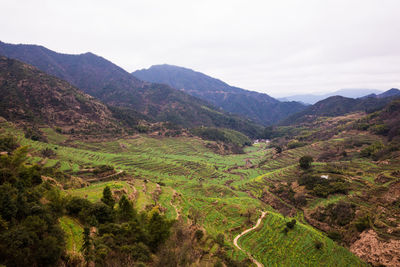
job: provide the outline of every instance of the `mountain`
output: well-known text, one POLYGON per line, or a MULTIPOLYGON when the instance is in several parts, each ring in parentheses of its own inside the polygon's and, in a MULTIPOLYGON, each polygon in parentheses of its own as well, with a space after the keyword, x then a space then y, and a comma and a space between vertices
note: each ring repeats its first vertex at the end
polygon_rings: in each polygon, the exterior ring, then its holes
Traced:
POLYGON ((377 98, 394 97, 396 97, 400 96, 400 90, 395 88, 393 88, 380 94, 376 95, 377 98))
POLYGON ((374 89, 342 89, 337 91, 325 94, 303 94, 295 95, 279 98, 278 99, 282 101, 297 101, 309 104, 314 104, 317 102, 332 96, 341 96, 351 98, 357 98, 373 94, 377 94, 382 92, 381 91, 374 89))
POLYGON ((9 120, 17 120, 54 126, 65 127, 69 129, 73 128, 77 132, 95 127, 97 129, 116 128, 116 120, 113 118, 112 113, 106 106, 91 96, 85 94, 65 81, 64 81, 40 71, 34 67, 15 60, 4 57, 0 57, 0 91, 1 95, 0 104, 0 115, 9 120))
POLYGON ((296 102, 281 102, 273 98, 266 94, 246 90, 231 86, 224 82, 201 73, 186 68, 163 64, 165 65, 155 65, 147 69, 138 70, 132 73, 137 78, 150 82, 163 83, 192 95, 210 102, 226 111, 247 117, 257 122, 265 125, 272 124, 292 114, 305 109, 305 106, 296 102))
POLYGON ((400 96, 393 93, 393 89, 392 89, 380 94, 383 97, 370 96, 372 97, 355 98, 357 99, 338 96, 333 96, 326 99, 320 101, 315 104, 310 106, 305 110, 298 113, 292 115, 280 123, 285 125, 307 121, 311 119, 311 120, 317 117, 326 116, 330 117, 343 115, 352 112, 358 111, 373 112, 383 108, 387 104, 395 99, 400 96), (389 97, 384 97, 386 95, 389 97))
POLYGON ((34 66, 47 73, 69 82, 86 93, 98 98, 109 105, 131 109, 135 112, 139 112, 149 118, 156 121, 169 121, 186 127, 207 126, 231 128, 242 132, 250 136, 255 136, 260 131, 261 127, 247 120, 219 111, 207 102, 170 87, 168 85, 143 82, 121 68, 107 60, 91 53, 76 55, 60 54, 41 46, 33 45, 21 45, 8 44, 0 42, 0 54, 12 58, 18 59, 34 66))

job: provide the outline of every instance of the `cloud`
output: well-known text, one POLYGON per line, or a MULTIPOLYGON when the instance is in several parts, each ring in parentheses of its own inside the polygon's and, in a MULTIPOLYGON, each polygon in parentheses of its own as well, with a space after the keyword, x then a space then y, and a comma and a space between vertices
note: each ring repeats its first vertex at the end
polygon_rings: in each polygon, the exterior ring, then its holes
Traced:
POLYGON ((107 1, 103 0, 77 1, 24 0, 16 1, 0 0, 2 10, 0 34, 2 41, 14 43, 33 43, 43 45, 53 50, 66 53, 82 53, 90 51, 102 56, 131 72, 154 64, 167 63, 191 68, 223 80, 235 86, 282 96, 295 93, 331 91, 346 87, 387 89, 391 87, 399 87, 400 59, 400 17, 397 13, 400 8, 400 2, 396 0, 357 0, 263 1, 211 0, 195 1, 182 0, 158 1, 153 0, 141 1, 107 1))

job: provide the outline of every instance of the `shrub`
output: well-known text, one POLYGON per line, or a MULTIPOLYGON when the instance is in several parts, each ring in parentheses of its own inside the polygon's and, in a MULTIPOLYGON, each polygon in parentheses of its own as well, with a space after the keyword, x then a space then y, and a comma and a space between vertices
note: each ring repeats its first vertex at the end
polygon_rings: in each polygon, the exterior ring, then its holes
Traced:
POLYGON ((369 217, 367 214, 366 216, 360 217, 358 218, 354 224, 359 232, 361 232, 370 227, 369 217))
POLYGON ((40 152, 43 157, 45 157, 50 158, 56 156, 56 152, 50 148, 46 148, 40 151, 40 152))
POLYGON ((322 249, 323 245, 323 243, 321 241, 317 240, 315 240, 314 243, 315 248, 319 250, 322 249))
POLYGON ((197 231, 196 229, 195 236, 196 240, 199 241, 203 238, 204 234, 204 232, 202 230, 198 229, 197 231))
POLYGON ((224 246, 224 235, 221 233, 217 235, 216 239, 216 243, 220 245, 221 247, 224 246))
POLYGON ((378 124, 380 125, 375 125, 371 127, 370 128, 371 131, 375 134, 380 135, 384 135, 388 134, 389 130, 390 130, 389 126, 388 126, 384 124, 378 124))
POLYGON ((17 142, 17 139, 13 136, 10 135, 10 136, 1 137, 0 140, 0 151, 4 151, 11 152, 20 146, 19 145, 17 142))
POLYGON ((292 149, 305 146, 308 144, 304 142, 300 142, 296 140, 292 140, 294 141, 290 141, 287 145, 288 149, 292 149))
POLYGON ((299 164, 302 169, 309 169, 311 166, 312 161, 313 163, 313 158, 311 156, 307 155, 302 157, 299 159, 299 164))
POLYGON ((293 219, 292 220, 286 223, 286 225, 289 229, 293 229, 296 223, 296 221, 297 220, 293 219))

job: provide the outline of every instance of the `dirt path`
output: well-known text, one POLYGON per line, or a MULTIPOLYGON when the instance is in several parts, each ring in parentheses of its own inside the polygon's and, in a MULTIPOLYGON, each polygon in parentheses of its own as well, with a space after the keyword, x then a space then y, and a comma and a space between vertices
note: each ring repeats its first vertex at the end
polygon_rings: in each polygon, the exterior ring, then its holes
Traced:
POLYGON ((268 213, 264 211, 263 211, 260 217, 257 221, 256 225, 244 231, 235 237, 235 238, 233 242, 234 246, 243 251, 246 252, 246 253, 253 263, 257 265, 257 267, 263 267, 264 265, 256 260, 249 252, 247 252, 241 248, 238 244, 238 242, 239 238, 251 231, 255 230, 260 224, 262 220, 265 216, 268 213))
POLYGON ((176 206, 176 205, 173 204, 173 200, 175 200, 175 199, 178 195, 176 191, 174 189, 173 192, 173 199, 171 199, 170 204, 175 210, 176 214, 176 220, 179 220, 180 216, 180 212, 176 206))

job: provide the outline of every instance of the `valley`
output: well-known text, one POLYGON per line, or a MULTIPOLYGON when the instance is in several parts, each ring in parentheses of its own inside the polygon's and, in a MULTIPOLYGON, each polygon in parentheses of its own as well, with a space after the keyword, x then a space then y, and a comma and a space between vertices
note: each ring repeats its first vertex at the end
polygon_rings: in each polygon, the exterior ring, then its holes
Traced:
POLYGON ((191 70, 173 66, 161 66, 162 74, 150 72, 152 81, 142 81, 105 59, 90 53, 71 55, 57 53, 40 46, 0 44, 0 52, 10 57, 0 56, 0 240, 0 264, 7 266, 310 266, 399 266, 400 259, 400 89, 391 89, 383 93, 354 99, 334 95, 307 107, 298 102, 281 102, 267 95, 232 87, 221 81, 191 70), (152 75, 162 75, 161 80, 155 79, 152 75), (153 83, 169 81, 170 85, 153 83))
MULTIPOLYGON (((239 263, 248 256, 233 246, 233 239, 244 230, 253 226, 259 217, 261 209, 267 211, 260 227, 242 236, 238 241, 239 246, 266 266, 271 263, 284 264, 296 262, 316 266, 322 264, 332 266, 344 265, 361 266, 362 262, 347 250, 333 241, 321 230, 338 229, 343 234, 344 244, 350 244, 355 233, 341 226, 323 227, 324 222, 319 222, 309 214, 344 201, 352 203, 371 216, 367 227, 389 239, 387 232, 391 221, 398 221, 395 206, 389 206, 383 209, 394 209, 391 213, 373 214, 377 203, 363 197, 365 193, 380 190, 384 194, 398 179, 391 174, 400 168, 400 159, 387 160, 383 163, 357 157, 359 149, 354 149, 352 144, 361 143, 361 148, 380 138, 369 133, 345 129, 356 122, 360 115, 324 120, 324 131, 336 130, 336 124, 343 125, 342 129, 334 136, 277 153, 273 143, 259 143, 245 148, 244 154, 219 155, 206 146, 215 141, 205 141, 196 137, 157 137, 143 134, 99 141, 67 140, 71 137, 48 128, 41 129, 46 135, 48 142, 33 141, 25 137, 23 132, 12 123, 6 122, 1 123, 1 135, 16 135, 19 145, 28 146, 31 155, 27 161, 31 164, 38 164, 45 168, 58 170, 77 180, 73 183, 60 182, 67 195, 83 197, 92 202, 100 201, 104 186, 109 186, 115 197, 125 194, 139 211, 157 207, 166 217, 204 228, 207 233, 202 250, 210 250, 210 254, 200 258, 200 265, 208 265, 217 260, 220 252, 239 263), (297 182, 303 171, 298 167, 299 158, 309 154, 318 161, 313 163, 312 172, 320 176, 343 177, 348 187, 346 194, 314 195, 297 182), (84 174, 86 170, 91 170, 102 165, 114 166, 116 175, 108 181, 98 181, 84 174), (295 227, 287 233, 283 232, 285 226, 293 217, 297 222, 295 227), (39 153, 45 149, 55 150, 55 156, 45 159, 39 153), (299 204, 290 194, 305 194, 306 204, 299 204), (328 149, 334 149, 330 156, 335 157, 327 162, 323 157, 328 149), (221 233, 225 239, 221 245, 216 240, 221 233), (388 181, 378 182, 381 176, 387 177, 388 181), (315 248, 315 242, 321 242, 321 249, 315 248), (347 156, 342 156, 342 149, 347 152, 347 156), (378 221, 382 226, 374 226, 378 221)), ((63 228, 70 227, 67 232, 69 250, 77 251, 81 243, 82 227, 69 217, 64 217, 63 228)))

